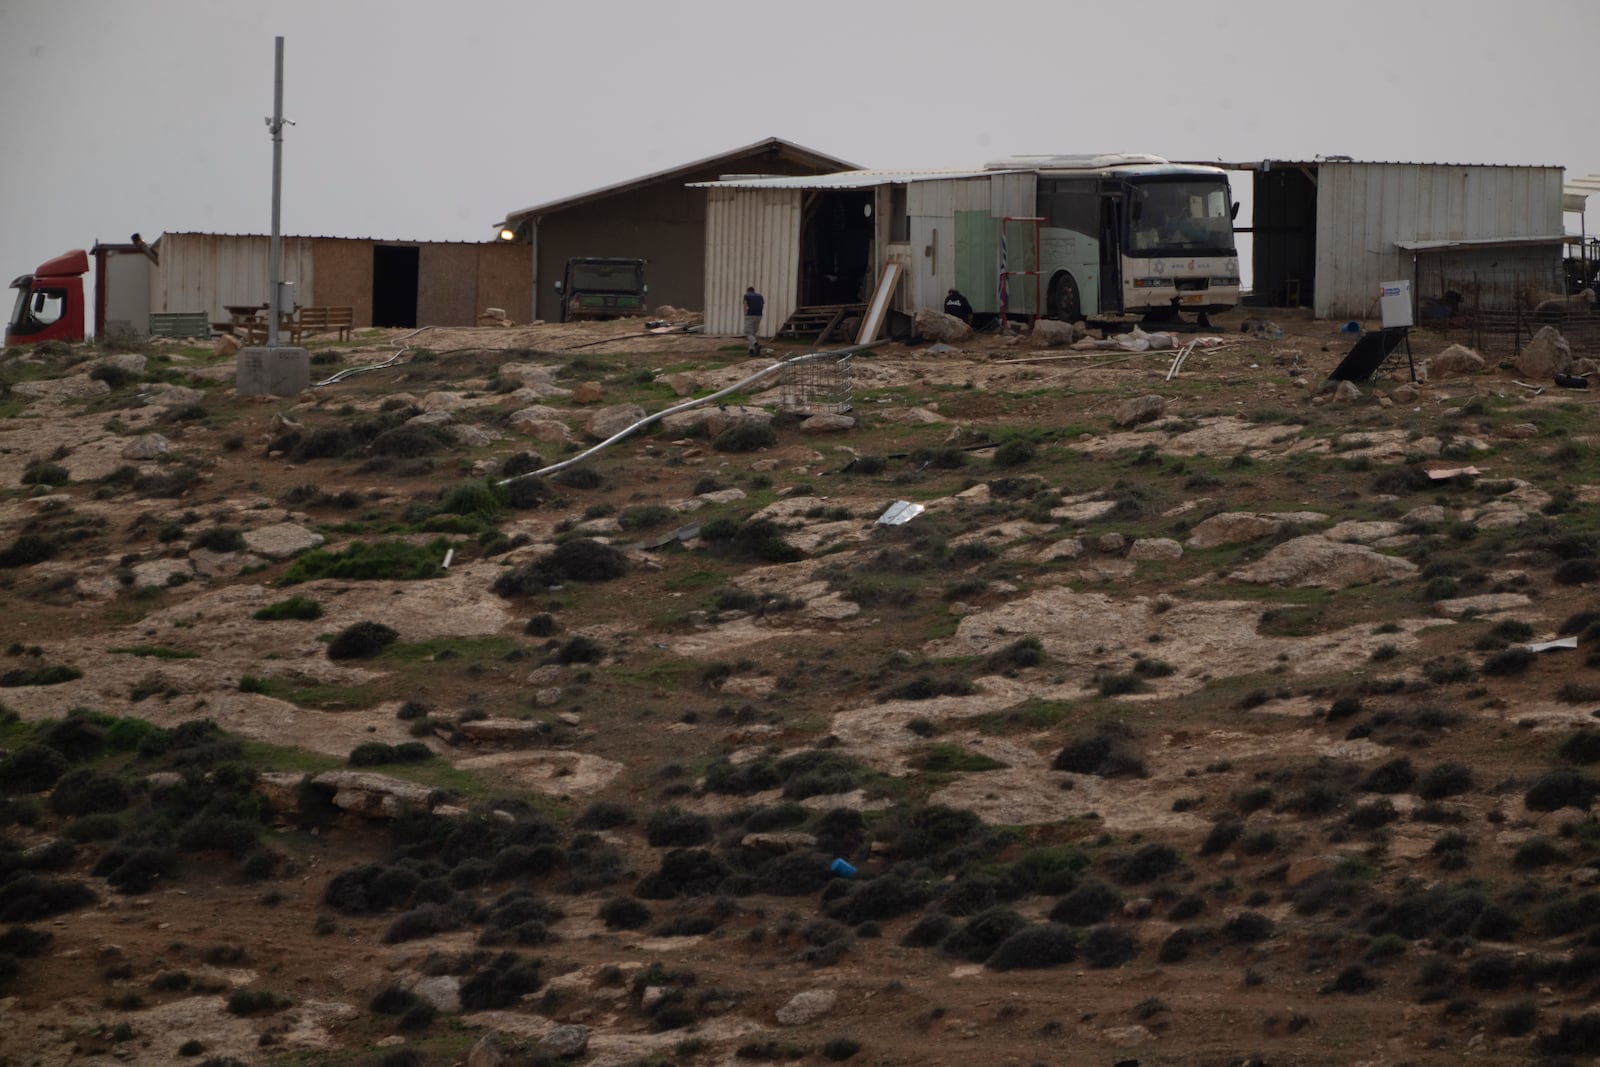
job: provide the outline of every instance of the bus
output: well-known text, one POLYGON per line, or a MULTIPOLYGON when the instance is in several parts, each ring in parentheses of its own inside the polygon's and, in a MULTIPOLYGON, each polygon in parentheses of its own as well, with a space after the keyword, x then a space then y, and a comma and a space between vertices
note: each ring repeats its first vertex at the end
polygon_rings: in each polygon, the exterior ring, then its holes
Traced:
MULTIPOLYGON (((990 171, 1030 171, 1035 175, 1036 220, 1007 220, 1006 240, 1015 250, 1002 291, 1035 286, 1046 317, 1068 321, 1117 315, 1138 315, 1153 322, 1177 322, 1181 311, 1197 313, 1199 326, 1209 327, 1207 315, 1239 305, 1240 273, 1233 228, 1239 205, 1233 201, 1226 171, 1216 167, 1172 163, 1152 154, 1014 156, 985 166, 990 171), (1037 248, 1037 272, 1032 271, 1034 252, 1037 248)), ((1027 310, 1038 306, 1031 292, 1017 305, 1027 310)))

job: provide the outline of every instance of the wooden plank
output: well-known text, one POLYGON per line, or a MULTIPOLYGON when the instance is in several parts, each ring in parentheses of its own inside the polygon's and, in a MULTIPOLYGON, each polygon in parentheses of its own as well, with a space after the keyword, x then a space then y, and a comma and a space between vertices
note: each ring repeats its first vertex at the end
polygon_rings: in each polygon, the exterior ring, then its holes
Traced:
POLYGON ((899 264, 891 261, 885 265, 864 317, 855 344, 869 344, 876 340, 886 317, 889 303, 899 279, 901 271, 899 264))

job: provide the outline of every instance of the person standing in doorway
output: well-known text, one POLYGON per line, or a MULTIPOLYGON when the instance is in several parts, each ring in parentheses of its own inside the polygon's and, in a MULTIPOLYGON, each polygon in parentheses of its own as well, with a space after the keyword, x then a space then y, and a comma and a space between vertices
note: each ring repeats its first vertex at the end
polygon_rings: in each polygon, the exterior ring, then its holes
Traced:
POLYGON ((764 297, 752 286, 748 286, 743 298, 744 333, 749 349, 749 355, 753 357, 760 355, 760 348, 757 336, 764 310, 764 297))

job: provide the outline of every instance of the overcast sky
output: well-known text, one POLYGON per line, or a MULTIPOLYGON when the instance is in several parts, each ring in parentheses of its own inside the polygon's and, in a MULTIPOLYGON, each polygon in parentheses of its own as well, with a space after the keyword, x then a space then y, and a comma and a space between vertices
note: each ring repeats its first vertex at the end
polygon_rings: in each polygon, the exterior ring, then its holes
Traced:
POLYGON ((0 0, 0 281, 70 248, 170 232, 269 233, 274 36, 285 37, 285 116, 283 233, 427 240, 487 240, 506 212, 647 174, 775 135, 866 166, 968 166, 1010 154, 1141 150, 1180 159, 1291 159, 1343 153, 1364 160, 1562 165, 1571 177, 1600 173, 1600 84, 1584 50, 1600 40, 1600 4, 1594 0, 1430 1, 1160 0, 1098 4, 1056 0, 725 2, 721 0, 450 0, 0 0))

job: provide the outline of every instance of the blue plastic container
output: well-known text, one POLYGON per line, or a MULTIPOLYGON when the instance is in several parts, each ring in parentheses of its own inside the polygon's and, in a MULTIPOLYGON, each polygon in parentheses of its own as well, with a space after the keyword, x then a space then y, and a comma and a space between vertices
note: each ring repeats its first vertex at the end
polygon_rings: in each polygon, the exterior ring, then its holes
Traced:
POLYGON ((831 864, 829 869, 834 874, 843 878, 848 878, 853 876, 856 872, 856 868, 846 861, 841 858, 836 858, 831 864))

